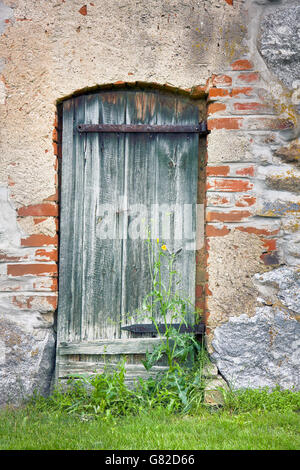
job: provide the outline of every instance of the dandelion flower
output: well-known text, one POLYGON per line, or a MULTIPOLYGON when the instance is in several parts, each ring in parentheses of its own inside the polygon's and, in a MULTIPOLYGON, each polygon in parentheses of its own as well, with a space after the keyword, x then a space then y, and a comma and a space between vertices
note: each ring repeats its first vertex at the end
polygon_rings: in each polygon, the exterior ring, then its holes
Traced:
POLYGON ((162 245, 161 249, 162 247, 162 250, 166 251, 167 249, 166 245, 162 245))

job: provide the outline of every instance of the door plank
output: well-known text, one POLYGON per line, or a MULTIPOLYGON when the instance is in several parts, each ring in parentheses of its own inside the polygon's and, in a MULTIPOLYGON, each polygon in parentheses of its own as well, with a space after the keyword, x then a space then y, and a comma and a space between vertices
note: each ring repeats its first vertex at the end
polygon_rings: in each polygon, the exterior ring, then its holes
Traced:
MULTIPOLYGON (((105 372, 113 372, 118 370, 119 364, 108 364, 104 362, 87 362, 65 361, 60 360, 59 365, 59 379, 67 378, 73 375, 91 376, 97 374, 101 374, 105 372)), ((146 380, 151 377, 155 378, 158 374, 162 374, 167 373, 168 367, 164 366, 154 366, 151 370, 147 371, 143 365, 133 364, 125 364, 126 376, 126 384, 129 385, 135 381, 139 378, 146 380)))
POLYGON ((83 226, 84 180, 84 144, 85 138, 74 131, 74 126, 84 119, 84 97, 80 97, 75 101, 71 100, 64 103, 63 112, 63 137, 62 150, 64 157, 62 161, 61 212, 60 241, 60 264, 59 287, 59 320, 58 341, 65 340, 73 341, 80 340, 81 336, 82 304, 82 252, 83 226))
POLYGON ((161 338, 132 338, 128 339, 121 339, 107 340, 73 343, 61 343, 59 347, 59 355, 84 354, 88 354, 92 355, 101 354, 107 355, 124 354, 142 354, 153 351, 153 349, 161 343, 161 338))

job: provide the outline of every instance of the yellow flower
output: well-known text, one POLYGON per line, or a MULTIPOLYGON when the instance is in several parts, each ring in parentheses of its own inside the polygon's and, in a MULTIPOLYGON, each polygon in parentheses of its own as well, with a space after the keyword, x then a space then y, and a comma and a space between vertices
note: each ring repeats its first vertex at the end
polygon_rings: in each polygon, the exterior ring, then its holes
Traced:
POLYGON ((157 243, 159 243, 159 238, 157 238, 157 243))
POLYGON ((162 247, 162 250, 166 251, 167 249, 166 245, 162 245, 161 249, 162 247))

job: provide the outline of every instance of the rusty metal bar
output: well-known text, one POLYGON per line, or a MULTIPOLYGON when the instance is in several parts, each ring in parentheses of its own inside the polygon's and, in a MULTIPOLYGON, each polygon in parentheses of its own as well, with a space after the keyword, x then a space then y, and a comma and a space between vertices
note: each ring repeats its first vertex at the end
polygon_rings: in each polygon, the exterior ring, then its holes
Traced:
POLYGON ((106 132, 123 133, 194 133, 207 134, 207 127, 205 121, 201 121, 198 125, 159 125, 137 124, 79 124, 76 129, 81 133, 87 133, 94 132, 102 133, 106 132))

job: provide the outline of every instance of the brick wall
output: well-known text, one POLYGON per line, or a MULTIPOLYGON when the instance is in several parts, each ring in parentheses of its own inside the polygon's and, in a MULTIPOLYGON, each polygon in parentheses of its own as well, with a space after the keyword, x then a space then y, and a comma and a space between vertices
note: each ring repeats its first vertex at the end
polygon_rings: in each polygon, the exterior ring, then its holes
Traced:
POLYGON ((0 261, 6 263, 7 280, 1 290, 5 292, 18 292, 18 294, 10 296, 10 304, 15 308, 22 310, 34 311, 38 310, 42 313, 49 313, 54 314, 57 308, 58 286, 59 209, 59 160, 61 156, 61 145, 59 138, 58 116, 56 112, 53 127, 53 139, 55 179, 54 185, 56 189, 55 193, 38 204, 22 206, 17 209, 17 222, 21 224, 32 223, 36 228, 33 234, 21 236, 19 242, 19 246, 15 248, 15 253, 11 248, 6 252, 0 252, 0 261), (56 226, 55 234, 48 235, 42 227, 39 233, 39 225, 44 226, 48 222, 56 226))
MULTIPOLYGON (((280 255, 277 251, 277 240, 280 232, 276 217, 260 217, 257 206, 257 199, 260 192, 259 182, 257 178, 259 166, 266 164, 252 151, 256 138, 264 139, 265 143, 276 139, 275 134, 281 131, 292 129, 294 125, 293 119, 283 119, 278 116, 278 107, 270 100, 269 93, 265 88, 259 72, 254 69, 251 61, 245 58, 233 62, 225 75, 213 75, 207 82, 208 103, 207 107, 208 117, 208 128, 211 134, 208 138, 208 155, 206 173, 206 230, 207 266, 210 267, 210 242, 218 237, 228 236, 233 230, 256 235, 259 239, 262 247, 260 259, 266 269, 273 268, 280 264, 280 255), (226 143, 236 140, 243 142, 244 146, 237 145, 236 151, 226 151, 226 143), (218 140, 213 135, 219 135, 218 140), (216 150, 216 144, 220 150, 216 150)), ((205 315, 207 326, 207 334, 211 332, 210 325, 216 326, 220 318, 216 321, 213 317, 215 313, 210 311, 210 297, 214 295, 210 281, 208 268, 206 288, 205 315)), ((233 284, 232 296, 239 296, 233 284)), ((228 267, 224 266, 223 269, 225 277, 228 267)), ((238 243, 232 250, 239 249, 238 243)), ((238 312, 242 313, 242 305, 238 312)))

